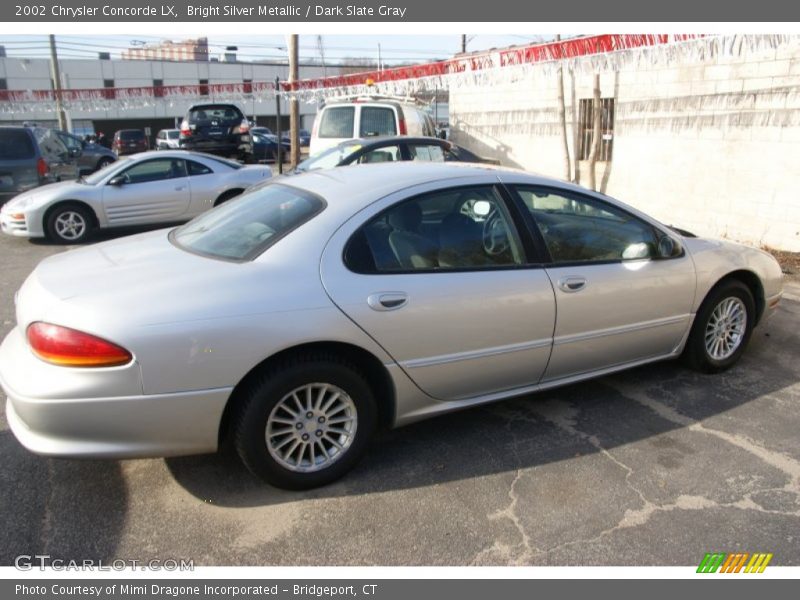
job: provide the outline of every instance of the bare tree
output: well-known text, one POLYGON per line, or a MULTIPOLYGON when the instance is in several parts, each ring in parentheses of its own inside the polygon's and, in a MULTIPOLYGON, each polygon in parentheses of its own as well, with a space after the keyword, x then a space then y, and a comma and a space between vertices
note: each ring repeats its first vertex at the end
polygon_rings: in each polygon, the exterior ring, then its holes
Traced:
MULTIPOLYGON (((567 133, 565 102, 564 83, 564 79, 562 63, 559 61, 558 76, 558 103, 557 107, 558 115, 561 131, 564 166, 564 178, 567 182, 571 180, 571 163, 567 133)), ((561 35, 556 35, 556 41, 560 41, 561 35)))
POLYGON ((592 109, 593 113, 593 125, 592 142, 588 158, 589 166, 589 186, 592 190, 596 190, 596 165, 601 146, 601 125, 602 111, 600 89, 600 74, 595 74, 594 76, 592 109))

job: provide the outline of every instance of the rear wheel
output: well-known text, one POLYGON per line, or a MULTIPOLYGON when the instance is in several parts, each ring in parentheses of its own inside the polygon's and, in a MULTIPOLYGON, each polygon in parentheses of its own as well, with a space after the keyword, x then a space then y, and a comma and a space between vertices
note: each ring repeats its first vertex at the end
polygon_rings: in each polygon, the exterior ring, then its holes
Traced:
POLYGON ((370 388, 356 368, 334 356, 306 355, 275 365, 266 371, 246 389, 234 421, 234 445, 243 463, 255 474, 274 486, 289 489, 307 489, 327 484, 341 477, 353 467, 362 455, 376 427, 375 402, 370 388))
POLYGON ((83 242, 89 237, 94 225, 94 221, 89 209, 77 204, 64 204, 58 206, 48 214, 46 225, 48 236, 52 241, 64 244, 74 244, 83 242))
POLYGON ((243 192, 240 190, 230 190, 225 192, 218 197, 213 206, 217 206, 241 194, 243 192))
POLYGON ((749 288, 740 281, 732 280, 723 283, 710 292, 697 314, 683 357, 689 366, 702 372, 712 373, 726 370, 735 364, 743 353, 751 335, 755 318, 755 303, 749 288))

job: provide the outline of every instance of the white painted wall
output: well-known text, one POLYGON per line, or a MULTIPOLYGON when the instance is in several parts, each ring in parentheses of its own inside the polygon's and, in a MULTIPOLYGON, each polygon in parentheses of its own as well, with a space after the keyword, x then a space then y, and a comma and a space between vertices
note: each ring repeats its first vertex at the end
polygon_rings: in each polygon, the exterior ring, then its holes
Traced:
MULTIPOLYGON (((734 57, 707 57, 668 66, 646 65, 601 75, 601 96, 617 98, 613 162, 598 163, 597 180, 604 191, 664 221, 696 232, 789 251, 800 251, 800 35, 775 48, 743 53, 734 57)), ((557 115, 557 78, 551 70, 532 71, 522 79, 450 90, 451 138, 480 154, 500 159, 503 164, 564 178, 563 157, 557 115)), ((592 97, 592 74, 564 75, 568 113, 570 152, 575 155, 573 111, 578 99, 592 97)), ((580 180, 585 184, 588 180, 583 163, 580 180)))

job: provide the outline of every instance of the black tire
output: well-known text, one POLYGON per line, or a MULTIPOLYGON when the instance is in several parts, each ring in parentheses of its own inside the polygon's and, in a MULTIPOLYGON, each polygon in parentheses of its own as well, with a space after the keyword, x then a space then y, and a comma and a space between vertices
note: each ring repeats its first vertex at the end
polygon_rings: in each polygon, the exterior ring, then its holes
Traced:
POLYGON ((54 242, 62 244, 78 244, 87 240, 94 229, 94 216, 89 209, 79 204, 65 203, 57 206, 48 213, 46 221, 46 231, 49 239, 54 242))
POLYGON ((214 204, 215 207, 242 194, 242 190, 230 190, 225 192, 218 197, 214 204))
MULTIPOLYGON (((277 363, 266 369, 244 389, 233 420, 233 442, 240 459, 250 471, 275 487, 294 490, 308 489, 328 484, 340 478, 353 468, 364 452, 376 428, 377 416, 374 397, 370 388, 356 366, 334 355, 316 353, 299 356, 277 363), (353 435, 344 444, 346 448, 340 452, 332 446, 327 434, 315 441, 317 412, 308 419, 301 413, 297 418, 303 427, 299 431, 297 425, 272 425, 286 428, 275 435, 272 451, 267 446, 268 420, 274 411, 285 418, 288 413, 281 413, 277 406, 288 399, 292 393, 306 386, 315 390, 312 395, 321 397, 321 384, 345 393, 338 398, 345 402, 355 416, 353 435), (277 447, 288 437, 293 439, 285 447, 290 447, 298 440, 297 464, 311 470, 304 472, 292 469, 272 455, 281 452, 277 447), (310 468, 312 452, 316 452, 321 465, 310 468), (302 434, 309 441, 304 448, 298 439, 302 434), (337 452, 332 459, 328 452, 337 452), (330 464, 323 466, 327 460, 330 464)), ((320 400, 320 407, 314 406, 314 411, 322 408, 326 402, 320 400)), ((334 435, 332 435, 341 443, 344 438, 334 435)), ((330 427, 335 427, 332 417, 330 427)))
POLYGON ((109 157, 103 157, 99 159, 95 170, 99 170, 114 162, 114 160, 109 157))
POLYGON ((683 356, 684 362, 690 367, 698 371, 706 373, 717 373, 728 369, 738 361, 743 353, 751 336, 756 316, 754 298, 748 287, 739 280, 729 280, 717 285, 708 295, 701 306, 696 316, 683 356), (746 320, 743 332, 734 351, 729 356, 719 357, 714 357, 707 348, 706 335, 711 335, 709 328, 714 326, 709 324, 716 309, 730 299, 738 299, 744 307, 746 320))

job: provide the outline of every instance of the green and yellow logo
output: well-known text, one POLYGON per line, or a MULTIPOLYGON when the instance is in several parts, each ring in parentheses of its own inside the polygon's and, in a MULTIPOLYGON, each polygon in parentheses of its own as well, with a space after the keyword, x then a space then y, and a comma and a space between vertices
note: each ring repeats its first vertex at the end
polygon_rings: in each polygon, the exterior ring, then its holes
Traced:
POLYGON ((763 573, 769 563, 773 557, 773 553, 721 553, 706 553, 703 559, 697 569, 696 573, 763 573))

